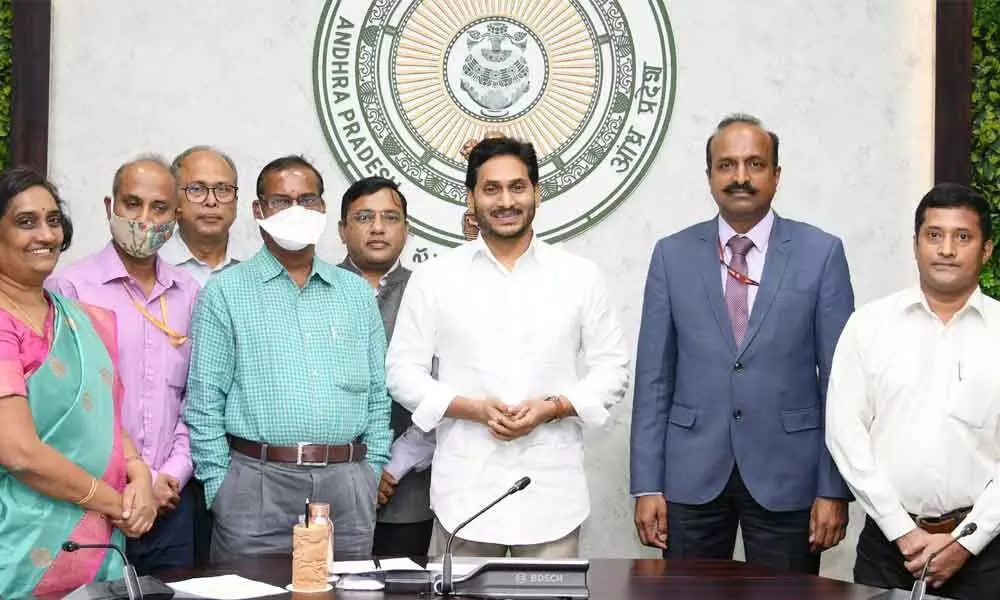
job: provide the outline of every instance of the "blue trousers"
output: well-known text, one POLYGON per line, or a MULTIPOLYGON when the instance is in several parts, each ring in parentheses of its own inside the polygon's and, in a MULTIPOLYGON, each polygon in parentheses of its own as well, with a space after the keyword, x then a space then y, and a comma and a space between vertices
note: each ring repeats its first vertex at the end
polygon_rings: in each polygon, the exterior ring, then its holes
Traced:
POLYGON ((715 499, 703 505, 692 505, 668 502, 668 534, 665 558, 705 559, 731 559, 734 551, 737 529, 741 527, 747 563, 755 565, 810 574, 819 574, 820 554, 811 552, 809 546, 810 510, 778 512, 768 510, 755 501, 743 481, 736 466, 723 492, 715 499))
POLYGON ((152 529, 140 538, 127 540, 126 554, 140 575, 167 568, 191 568, 194 564, 194 519, 196 506, 195 487, 189 484, 182 489, 177 509, 158 517, 152 529))

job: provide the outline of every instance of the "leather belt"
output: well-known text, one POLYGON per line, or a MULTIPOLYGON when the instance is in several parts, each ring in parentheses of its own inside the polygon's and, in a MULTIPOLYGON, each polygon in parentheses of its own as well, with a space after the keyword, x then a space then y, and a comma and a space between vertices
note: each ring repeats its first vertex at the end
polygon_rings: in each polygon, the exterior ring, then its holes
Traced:
POLYGON ((301 466, 308 466, 319 467, 337 463, 360 462, 366 460, 367 446, 363 443, 355 441, 348 444, 332 445, 301 443, 294 446, 280 446, 264 444, 247 440, 233 436, 227 436, 230 448, 249 457, 263 461, 294 464, 301 466))
POLYGON ((950 533, 955 530, 958 526, 968 515, 973 508, 967 507, 954 510, 937 517, 923 517, 912 515, 918 527, 931 534, 950 533))

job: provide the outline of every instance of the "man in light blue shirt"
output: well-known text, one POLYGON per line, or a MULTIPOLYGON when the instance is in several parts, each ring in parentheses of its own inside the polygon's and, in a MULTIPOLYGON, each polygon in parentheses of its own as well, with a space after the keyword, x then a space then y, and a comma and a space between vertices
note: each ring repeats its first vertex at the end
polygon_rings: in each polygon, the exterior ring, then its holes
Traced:
POLYGON ((348 555, 371 554, 378 478, 388 458, 392 435, 389 425, 390 401, 385 388, 384 360, 386 337, 374 295, 364 281, 315 257, 315 245, 325 228, 326 218, 321 175, 301 157, 291 156, 273 160, 260 173, 254 210, 266 246, 253 257, 211 279, 198 297, 192 324, 193 344, 186 413, 197 476, 204 482, 206 499, 215 517, 212 545, 213 562, 239 555, 290 553, 291 532, 307 500, 330 503, 335 529, 335 552, 348 555))

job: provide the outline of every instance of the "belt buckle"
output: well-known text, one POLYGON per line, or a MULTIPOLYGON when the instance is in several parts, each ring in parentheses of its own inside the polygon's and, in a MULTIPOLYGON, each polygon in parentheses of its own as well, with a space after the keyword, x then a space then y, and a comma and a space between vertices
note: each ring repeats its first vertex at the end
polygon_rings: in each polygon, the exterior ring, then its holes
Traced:
POLYGON ((324 459, 322 462, 308 461, 303 461, 303 452, 305 447, 313 444, 309 443, 299 442, 297 445, 297 453, 296 464, 297 466, 318 467, 324 467, 329 465, 328 455, 329 453, 329 446, 324 446, 324 459))

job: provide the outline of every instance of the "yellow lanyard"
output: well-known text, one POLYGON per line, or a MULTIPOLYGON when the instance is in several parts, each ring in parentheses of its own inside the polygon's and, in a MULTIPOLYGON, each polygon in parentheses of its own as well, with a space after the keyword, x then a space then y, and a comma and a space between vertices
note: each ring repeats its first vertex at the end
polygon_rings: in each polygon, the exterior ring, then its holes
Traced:
POLYGON ((165 297, 165 293, 161 295, 159 301, 162 318, 162 320, 156 318, 147 310, 143 304, 138 301, 126 282, 122 281, 121 285, 128 295, 136 308, 148 321, 165 334, 167 335, 170 342, 174 347, 179 347, 188 341, 188 336, 181 334, 170 328, 167 322, 167 305, 165 297))

